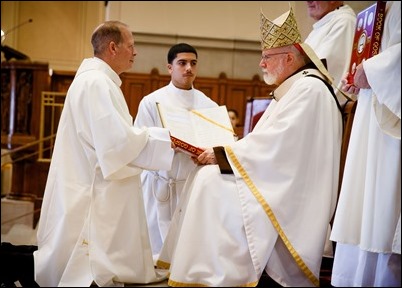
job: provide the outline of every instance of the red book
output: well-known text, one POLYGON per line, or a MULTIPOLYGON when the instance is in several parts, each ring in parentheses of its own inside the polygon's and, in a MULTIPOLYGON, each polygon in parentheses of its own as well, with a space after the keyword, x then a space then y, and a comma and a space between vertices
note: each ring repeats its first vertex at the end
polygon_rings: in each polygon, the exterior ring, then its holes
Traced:
POLYGON ((348 84, 353 84, 353 78, 357 66, 365 60, 379 53, 379 51, 384 23, 386 1, 377 1, 376 3, 363 10, 357 14, 355 34, 354 39, 349 70, 348 84))
POLYGON ((200 155, 204 150, 198 147, 196 147, 191 144, 172 136, 170 136, 171 140, 176 146, 176 148, 180 149, 183 152, 190 155, 190 156, 194 156, 196 157, 200 155))

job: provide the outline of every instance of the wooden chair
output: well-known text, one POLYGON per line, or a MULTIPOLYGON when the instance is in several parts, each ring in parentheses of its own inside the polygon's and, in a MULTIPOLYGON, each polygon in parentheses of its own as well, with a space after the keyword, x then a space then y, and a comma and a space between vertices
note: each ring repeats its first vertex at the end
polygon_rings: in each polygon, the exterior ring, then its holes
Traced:
POLYGON ((245 116, 245 120, 243 132, 243 137, 247 135, 247 134, 251 132, 261 116, 264 112, 270 103, 272 99, 273 98, 269 96, 267 97, 262 96, 260 97, 250 97, 247 99, 245 116))
POLYGON ((343 178, 344 169, 348 146, 351 133, 353 121, 357 104, 357 101, 348 101, 344 106, 342 115, 343 119, 343 133, 341 150, 340 165, 339 178, 338 195, 339 197, 339 194, 343 178))

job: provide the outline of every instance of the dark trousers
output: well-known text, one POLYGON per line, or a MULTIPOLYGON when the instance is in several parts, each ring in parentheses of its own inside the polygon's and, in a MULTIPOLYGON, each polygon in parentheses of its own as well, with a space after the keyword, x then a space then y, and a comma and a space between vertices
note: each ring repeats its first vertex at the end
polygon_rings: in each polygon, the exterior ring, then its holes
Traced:
POLYGON ((14 245, 10 243, 6 242, 2 242, 0 251, 1 267, 1 287, 16 287, 15 283, 18 281, 22 287, 39 287, 39 285, 35 282, 34 277, 34 263, 33 252, 39 248, 34 245, 14 245))

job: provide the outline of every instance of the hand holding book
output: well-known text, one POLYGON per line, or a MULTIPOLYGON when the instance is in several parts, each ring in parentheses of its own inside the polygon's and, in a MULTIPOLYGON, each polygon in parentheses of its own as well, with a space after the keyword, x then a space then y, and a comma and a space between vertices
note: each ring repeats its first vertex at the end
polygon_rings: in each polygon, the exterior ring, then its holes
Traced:
POLYGON ((171 106, 156 103, 163 127, 168 128, 171 134, 171 139, 177 150, 187 153, 192 156, 198 156, 205 150, 199 147, 209 147, 220 146, 230 144, 235 142, 234 133, 227 110, 225 106, 193 110, 187 110, 171 106))
POLYGON ((354 83, 353 81, 354 86, 360 89, 366 89, 370 88, 365 72, 363 68, 363 64, 362 63, 357 66, 356 71, 354 77, 354 83))
POLYGON ((204 152, 197 157, 192 157, 193 160, 195 164, 200 165, 206 165, 217 164, 217 160, 215 156, 214 149, 212 148, 202 148, 204 152))
POLYGON ((370 88, 362 63, 357 66, 355 74, 353 77, 353 81, 351 82, 348 80, 350 76, 349 72, 344 79, 342 81, 343 86, 342 87, 342 91, 347 92, 347 93, 356 95, 359 93, 360 89, 368 89, 370 88))
POLYGON ((342 85, 341 90, 344 92, 346 92, 353 95, 357 95, 359 93, 360 89, 355 86, 354 83, 349 81, 350 73, 349 75, 349 71, 341 81, 342 85))

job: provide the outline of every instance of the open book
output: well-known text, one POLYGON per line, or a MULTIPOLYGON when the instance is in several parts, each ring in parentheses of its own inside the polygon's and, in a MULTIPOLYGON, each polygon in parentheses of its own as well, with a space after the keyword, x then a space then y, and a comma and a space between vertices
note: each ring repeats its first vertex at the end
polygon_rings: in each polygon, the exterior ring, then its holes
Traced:
POLYGON ((156 103, 157 107, 163 127, 168 128, 170 132, 172 141, 180 150, 193 156, 197 156, 202 153, 204 148, 227 145, 235 142, 234 132, 228 114, 226 106, 222 106, 193 110, 187 110, 171 106, 156 103))

